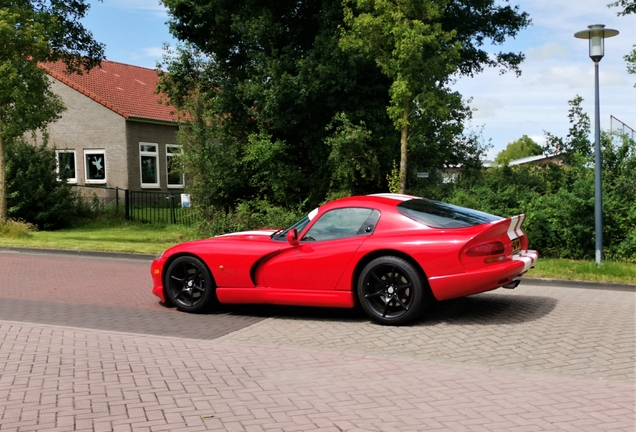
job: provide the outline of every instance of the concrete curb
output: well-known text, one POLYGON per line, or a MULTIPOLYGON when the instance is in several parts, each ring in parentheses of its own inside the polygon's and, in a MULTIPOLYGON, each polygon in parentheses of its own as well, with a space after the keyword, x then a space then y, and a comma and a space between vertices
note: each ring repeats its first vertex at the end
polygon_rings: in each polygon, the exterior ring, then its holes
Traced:
MULTIPOLYGON (((101 258, 129 260, 144 261, 153 261, 158 255, 107 252, 75 250, 53 249, 25 248, 15 247, 0 247, 0 252, 9 252, 31 254, 67 255, 75 256, 101 258)), ((546 286, 552 286, 568 288, 579 288, 605 290, 636 292, 636 285, 611 283, 566 280, 539 278, 523 277, 520 283, 525 285, 546 286)))
POLYGON ((521 284, 525 285, 546 286, 556 286, 566 288, 580 288, 589 289, 606 290, 621 291, 636 292, 636 285, 630 284, 611 283, 603 282, 596 282, 552 279, 540 278, 525 277, 521 279, 521 284))
POLYGON ((55 249, 26 248, 16 247, 0 247, 0 252, 9 252, 29 254, 69 255, 74 256, 117 259, 130 260, 151 261, 157 258, 159 256, 157 255, 125 253, 109 252, 91 251, 77 250, 55 249))

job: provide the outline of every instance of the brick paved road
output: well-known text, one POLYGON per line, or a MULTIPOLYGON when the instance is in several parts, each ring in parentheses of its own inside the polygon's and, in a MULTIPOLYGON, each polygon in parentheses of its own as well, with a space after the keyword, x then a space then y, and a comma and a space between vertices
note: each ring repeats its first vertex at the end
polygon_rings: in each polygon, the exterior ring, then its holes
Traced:
POLYGON ((388 328, 372 324, 356 311, 291 308, 227 308, 210 315, 187 315, 159 305, 149 291, 148 262, 7 253, 0 254, 0 431, 191 431, 208 430, 257 431, 427 431, 431 430, 486 431, 634 431, 636 397, 635 292, 532 286, 526 283, 513 291, 500 290, 439 305, 428 318, 408 327, 388 328))

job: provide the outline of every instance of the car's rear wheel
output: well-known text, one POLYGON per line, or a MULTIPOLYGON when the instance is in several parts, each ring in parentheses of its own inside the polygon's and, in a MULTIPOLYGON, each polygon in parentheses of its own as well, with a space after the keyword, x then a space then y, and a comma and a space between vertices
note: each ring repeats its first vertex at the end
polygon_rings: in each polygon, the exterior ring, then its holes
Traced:
POLYGON ((164 286, 166 294, 169 299, 179 310, 187 312, 201 312, 208 308, 215 299, 214 286, 210 272, 204 263, 196 257, 190 256, 182 256, 174 260, 169 266, 165 274, 164 286))
POLYGON ((361 305, 370 318, 379 323, 386 325, 400 325, 405 324, 419 317, 421 313, 423 300, 423 290, 422 277, 416 268, 406 260, 394 256, 378 257, 368 263, 363 269, 358 280, 357 293, 361 305))

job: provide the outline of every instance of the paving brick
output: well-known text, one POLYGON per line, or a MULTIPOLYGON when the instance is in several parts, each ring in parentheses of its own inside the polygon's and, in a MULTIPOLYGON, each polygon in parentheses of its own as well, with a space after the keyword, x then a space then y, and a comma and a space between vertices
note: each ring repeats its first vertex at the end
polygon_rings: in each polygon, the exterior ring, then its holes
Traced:
POLYGON ((149 293, 148 264, 83 258, 79 267, 77 258, 0 254, 0 431, 230 431, 447 431, 591 431, 606 430, 635 431, 635 293, 523 285, 514 291, 497 291, 441 304, 409 328, 376 326, 355 311, 303 308, 227 308, 216 314, 189 315, 158 305, 149 293))

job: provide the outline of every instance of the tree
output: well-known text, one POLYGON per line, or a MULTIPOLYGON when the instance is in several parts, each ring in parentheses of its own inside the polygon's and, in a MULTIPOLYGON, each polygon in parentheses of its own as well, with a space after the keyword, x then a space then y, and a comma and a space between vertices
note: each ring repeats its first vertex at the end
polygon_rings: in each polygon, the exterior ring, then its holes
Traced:
POLYGON ((405 193, 407 170, 407 152, 411 123, 419 121, 427 122, 429 117, 446 118, 451 114, 445 108, 460 96, 449 89, 448 85, 454 74, 472 75, 482 70, 484 66, 501 66, 504 70, 508 68, 518 71, 518 65, 523 59, 522 54, 500 53, 492 58, 480 48, 487 37, 499 44, 503 42, 506 36, 513 36, 530 23, 526 13, 518 13, 518 9, 507 6, 496 6, 494 1, 458 1, 408 0, 404 1, 386 0, 345 0, 345 27, 341 41, 341 47, 358 51, 375 62, 382 72, 391 82, 388 112, 395 126, 400 132, 400 192, 405 193))
POLYGON ((0 0, 0 91, 0 224, 7 220, 6 144, 28 132, 38 129, 57 119, 64 108, 62 102, 50 89, 50 85, 47 74, 37 66, 39 62, 63 60, 66 64, 69 72, 80 72, 96 65, 104 58, 104 47, 93 40, 91 33, 82 26, 80 21, 85 15, 89 7, 85 0, 0 0))
MULTIPOLYGON (((624 10, 617 12, 617 16, 624 16, 636 13, 636 0, 618 0, 609 4, 608 3, 608 7, 622 7, 624 10)), ((636 45, 634 45, 634 49, 628 54, 623 57, 627 63, 627 67, 628 73, 632 74, 636 74, 636 45)))
MULTIPOLYGON (((209 122, 219 146, 235 156, 221 168, 220 178, 209 179, 227 184, 226 178, 245 180, 231 183, 232 190, 213 198, 215 204, 227 208, 233 206, 237 200, 259 197, 283 205, 279 197, 284 196, 313 205, 321 203, 330 189, 332 174, 328 160, 332 149, 326 142, 329 137, 338 133, 337 128, 326 129, 343 112, 352 124, 363 122, 372 133, 368 145, 381 164, 380 169, 387 171, 393 157, 392 126, 386 114, 388 81, 379 72, 372 62, 356 54, 343 52, 338 45, 339 29, 343 16, 341 0, 292 2, 210 0, 195 3, 182 0, 165 0, 171 19, 169 23, 172 32, 178 39, 188 41, 164 61, 161 88, 177 108, 187 108, 191 98, 197 97, 203 106, 199 113, 216 120, 209 122), (286 150, 277 157, 269 159, 270 165, 249 163, 244 158, 251 144, 249 137, 255 135, 270 136, 272 145, 286 150), (301 173, 290 178, 289 183, 275 193, 250 180, 261 169, 272 171, 278 167, 301 173)), ((208 189, 218 189, 217 184, 209 184, 208 189)))
POLYGON ((555 136, 549 132, 545 132, 546 142, 543 151, 548 154, 564 154, 566 161, 571 162, 572 158, 577 157, 589 158, 592 154, 592 143, 589 138, 591 131, 591 124, 589 116, 583 109, 581 105, 583 101, 582 97, 578 95, 572 100, 568 101, 570 108, 568 112, 568 117, 570 126, 566 139, 555 136))
POLYGON ((513 160, 529 156, 541 155, 543 153, 543 149, 533 140, 526 135, 523 135, 522 137, 508 144, 506 148, 497 154, 495 161, 500 165, 504 165, 513 160))
MULTIPOLYGON (((380 173, 390 173, 392 163, 399 154, 394 123, 387 113, 393 93, 401 91, 381 69, 376 60, 355 49, 343 49, 341 43, 346 20, 342 0, 271 1, 257 0, 162 0, 168 9, 170 30, 177 39, 185 41, 161 66, 167 72, 162 78, 161 88, 177 108, 185 108, 192 97, 199 98, 212 122, 219 145, 235 155, 225 166, 223 179, 245 177, 246 181, 234 183, 228 196, 241 198, 260 197, 281 204, 278 197, 286 195, 308 198, 308 206, 322 202, 327 194, 342 187, 342 171, 337 172, 336 161, 345 159, 330 156, 343 133, 338 120, 342 113, 356 132, 364 122, 364 141, 348 141, 349 150, 362 143, 368 161, 378 160, 380 173), (249 182, 257 169, 272 170, 273 165, 245 164, 245 155, 253 135, 271 137, 271 145, 286 150, 270 161, 303 174, 292 178, 281 193, 263 189, 262 183, 249 182)), ((454 19, 443 18, 439 33, 455 35, 448 58, 460 73, 478 72, 484 64, 515 66, 521 59, 520 55, 506 55, 493 59, 477 48, 487 37, 500 41, 528 23, 526 14, 506 13, 505 8, 481 6, 474 14, 467 12, 469 2, 454 0, 443 11, 454 19), (455 54, 456 45, 462 45, 461 54, 455 54)), ((455 144, 471 111, 461 102, 461 96, 433 82, 444 74, 435 72, 434 76, 423 78, 430 93, 418 100, 419 105, 410 118, 410 138, 418 140, 420 153, 437 151, 437 146, 450 150, 455 144)), ((361 177, 367 170, 344 166, 350 186, 354 174, 356 192, 377 190, 377 183, 361 177)), ((446 71, 443 59, 436 57, 430 61, 446 71)), ((219 205, 232 206, 231 199, 224 200, 219 205)), ((452 150, 440 152, 452 156, 452 150)))

